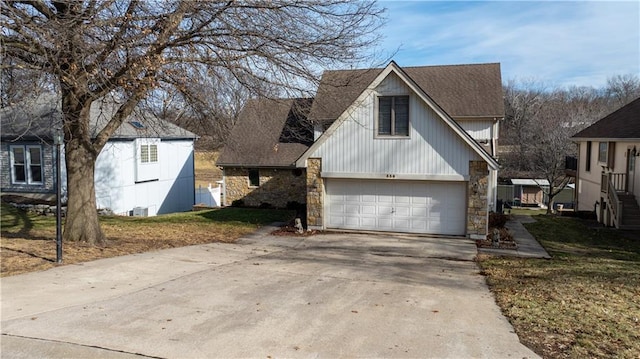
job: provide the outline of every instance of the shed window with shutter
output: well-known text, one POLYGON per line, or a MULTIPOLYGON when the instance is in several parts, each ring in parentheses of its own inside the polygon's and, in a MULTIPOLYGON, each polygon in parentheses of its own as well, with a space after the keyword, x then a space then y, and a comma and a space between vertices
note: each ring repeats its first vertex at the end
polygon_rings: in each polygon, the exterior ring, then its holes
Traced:
POLYGON ((137 159, 135 169, 135 183, 139 183, 159 180, 161 174, 160 153, 160 145, 161 143, 159 139, 149 138, 140 138, 135 141, 137 159))
POLYGON ((143 144, 141 145, 140 146, 140 159, 141 163, 154 163, 158 162, 158 154, 157 145, 155 144, 143 144))

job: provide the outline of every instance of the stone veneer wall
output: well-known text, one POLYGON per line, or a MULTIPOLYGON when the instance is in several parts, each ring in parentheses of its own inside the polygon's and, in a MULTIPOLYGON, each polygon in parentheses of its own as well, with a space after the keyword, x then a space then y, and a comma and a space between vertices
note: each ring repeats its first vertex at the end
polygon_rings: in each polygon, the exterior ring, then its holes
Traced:
POLYGON ((482 161, 469 161, 469 168, 468 197, 467 220, 467 233, 470 238, 475 239, 485 239, 487 234, 488 216, 488 196, 488 184, 489 170, 486 162, 482 161))
POLYGON ((225 190, 224 197, 226 205, 230 205, 236 200, 242 200, 246 206, 250 206, 255 207, 267 204, 279 208, 286 208, 289 202, 305 203, 306 197, 306 178, 304 169, 297 169, 298 176, 295 169, 285 169, 259 168, 260 182, 260 187, 250 187, 248 178, 249 168, 225 167, 224 171, 225 177, 225 190))
POLYGON ((324 183, 321 174, 321 158, 309 158, 307 162, 306 189, 307 217, 307 225, 309 229, 322 229, 323 225, 323 203, 324 183))

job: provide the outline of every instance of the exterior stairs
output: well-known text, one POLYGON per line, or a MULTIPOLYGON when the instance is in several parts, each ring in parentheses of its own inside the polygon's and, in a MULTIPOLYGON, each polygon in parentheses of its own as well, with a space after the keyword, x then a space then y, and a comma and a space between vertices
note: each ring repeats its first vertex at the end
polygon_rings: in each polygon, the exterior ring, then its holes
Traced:
POLYGON ((617 194, 619 199, 622 203, 622 224, 620 225, 620 229, 627 229, 640 230, 640 208, 637 201, 633 194, 628 194, 623 192, 617 194))

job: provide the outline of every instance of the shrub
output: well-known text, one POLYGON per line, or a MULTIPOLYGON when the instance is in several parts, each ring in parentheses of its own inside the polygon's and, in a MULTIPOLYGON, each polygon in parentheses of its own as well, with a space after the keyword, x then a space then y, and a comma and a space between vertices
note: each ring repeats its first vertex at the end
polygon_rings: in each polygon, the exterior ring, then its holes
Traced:
POLYGON ((245 205, 243 200, 241 199, 236 199, 238 200, 234 200, 231 205, 233 207, 244 207, 245 205))
POLYGON ((298 210, 301 208, 302 204, 296 201, 288 201, 286 205, 286 209, 291 210, 298 210))
POLYGON ((489 218, 489 227, 492 228, 503 228, 508 220, 509 220, 509 216, 504 214, 496 213, 490 213, 489 218))

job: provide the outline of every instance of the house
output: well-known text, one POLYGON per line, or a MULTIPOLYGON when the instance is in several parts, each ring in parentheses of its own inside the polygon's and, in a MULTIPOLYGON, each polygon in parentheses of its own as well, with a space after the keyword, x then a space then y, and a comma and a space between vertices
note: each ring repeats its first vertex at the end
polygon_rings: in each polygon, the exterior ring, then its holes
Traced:
MULTIPOLYGON (((109 209, 117 215, 140 215, 147 216, 190 210, 194 203, 194 134, 145 112, 137 111, 117 130, 98 156, 95 169, 95 188, 98 209, 109 209)), ((0 151, 2 172, 1 179, 1 190, 3 195, 16 195, 51 201, 55 199, 55 167, 56 149, 53 145, 53 129, 58 128, 61 118, 60 101, 55 95, 47 94, 1 110, 2 131, 0 151)), ((95 101, 91 108, 91 129, 94 134, 106 123, 110 111, 115 111, 115 107, 104 101, 95 101)), ((62 158, 61 184, 64 198, 66 194, 66 169, 62 158)))
POLYGON ((579 145, 576 178, 577 210, 582 211, 595 211, 599 222, 618 228, 640 228, 640 213, 637 200, 640 194, 640 170, 636 165, 637 159, 640 154, 640 97, 625 106, 610 114, 574 135, 571 139, 579 145))
POLYGON ((498 164, 494 158, 498 136, 498 121, 504 117, 500 64, 432 66, 402 68, 392 61, 384 68, 352 70, 325 71, 314 99, 255 99, 246 104, 217 163, 224 171, 225 204, 241 203, 245 205, 285 207, 289 204, 306 203, 306 220, 310 229, 338 229, 460 235, 481 238, 487 234, 488 211, 495 209, 498 164))

